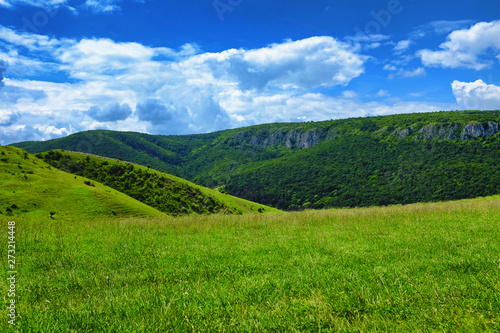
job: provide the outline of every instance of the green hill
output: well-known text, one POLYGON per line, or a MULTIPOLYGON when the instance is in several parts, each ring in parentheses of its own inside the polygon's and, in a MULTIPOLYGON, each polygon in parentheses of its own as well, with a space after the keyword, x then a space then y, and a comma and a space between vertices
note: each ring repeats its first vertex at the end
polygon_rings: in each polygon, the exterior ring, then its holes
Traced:
POLYGON ((292 210, 310 208, 370 206, 461 199, 500 194, 500 166, 498 160, 500 145, 500 111, 454 111, 357 118, 317 122, 268 124, 198 135, 174 136, 157 136, 139 133, 104 131, 100 130, 77 133, 64 138, 42 142, 25 142, 14 145, 35 153, 56 149, 79 151, 126 160, 168 172, 207 187, 223 189, 233 195, 282 209, 292 210))
POLYGON ((91 183, 87 178, 78 177, 56 169, 19 148, 0 146, 0 215, 8 218, 21 216, 28 217, 53 218, 57 219, 64 218, 83 218, 117 216, 122 217, 132 216, 157 217, 164 216, 161 212, 115 190, 96 182, 91 183))
POLYGON ((58 169, 99 182, 123 193, 162 212, 172 215, 207 214, 217 213, 238 214, 278 211, 276 209, 237 198, 221 192, 199 186, 177 177, 146 167, 135 164, 74 152, 51 151, 35 155, 45 162, 58 169))

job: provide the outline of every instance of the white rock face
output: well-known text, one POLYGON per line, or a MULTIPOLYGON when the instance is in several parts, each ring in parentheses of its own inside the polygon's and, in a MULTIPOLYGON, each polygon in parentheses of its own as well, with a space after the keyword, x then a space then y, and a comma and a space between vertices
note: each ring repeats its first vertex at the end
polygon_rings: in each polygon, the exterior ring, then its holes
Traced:
POLYGON ((499 128, 499 124, 494 122, 489 122, 485 125, 478 123, 470 123, 465 126, 461 134, 461 140, 469 140, 473 138, 484 137, 488 137, 497 133, 499 128))

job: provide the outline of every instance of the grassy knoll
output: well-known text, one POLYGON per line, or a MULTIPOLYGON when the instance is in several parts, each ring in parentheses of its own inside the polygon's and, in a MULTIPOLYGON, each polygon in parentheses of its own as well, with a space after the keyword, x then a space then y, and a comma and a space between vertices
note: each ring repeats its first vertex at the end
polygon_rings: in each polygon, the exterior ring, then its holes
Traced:
POLYGON ((78 177, 58 170, 18 148, 1 146, 0 151, 0 219, 4 220, 12 217, 9 216, 21 216, 45 218, 52 215, 53 218, 87 218, 92 217, 115 216, 123 217, 130 216, 158 217, 165 215, 153 208, 135 200, 113 189, 83 177, 78 177))
MULTIPOLYGON (((146 218, 53 220, 23 217, 16 219, 18 274, 18 331, 25 332, 186 332, 196 331, 217 332, 300 332, 311 331, 334 332, 410 332, 445 331, 462 332, 483 331, 498 332, 500 328, 500 196, 463 201, 377 208, 347 209, 235 216, 228 215, 146 218)), ((0 230, 7 234, 7 220, 2 216, 0 230)), ((8 327, 3 308, 0 329, 8 327)), ((6 290, 6 279, 0 279, 0 290, 6 290)), ((0 237, 0 247, 7 249, 5 237, 0 237)))

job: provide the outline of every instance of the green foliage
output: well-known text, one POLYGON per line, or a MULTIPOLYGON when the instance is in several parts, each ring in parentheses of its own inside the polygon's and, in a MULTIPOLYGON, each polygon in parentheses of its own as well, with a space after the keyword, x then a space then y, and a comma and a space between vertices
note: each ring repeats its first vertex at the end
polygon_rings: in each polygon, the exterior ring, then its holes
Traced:
POLYGON ((470 198, 500 193, 500 167, 497 162, 498 158, 498 146, 486 147, 475 141, 458 144, 450 142, 414 142, 404 141, 391 145, 368 136, 349 136, 304 150, 290 156, 257 164, 244 165, 226 183, 227 192, 258 202, 265 202, 272 206, 285 209, 294 209, 306 208, 372 206, 470 198))

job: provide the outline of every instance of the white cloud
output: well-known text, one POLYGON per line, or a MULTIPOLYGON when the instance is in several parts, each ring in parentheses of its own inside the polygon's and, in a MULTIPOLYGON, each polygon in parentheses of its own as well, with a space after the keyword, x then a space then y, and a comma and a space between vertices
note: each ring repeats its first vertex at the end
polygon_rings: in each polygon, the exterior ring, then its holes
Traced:
POLYGON ((121 1, 115 0, 87 0, 85 4, 85 6, 86 6, 92 9, 96 12, 113 12, 118 10, 121 8, 115 4, 121 1))
POLYGON ((0 39, 9 44, 13 47, 21 47, 25 48, 30 51, 35 52, 52 52, 56 49, 62 46, 69 41, 65 39, 60 40, 56 39, 43 35, 39 35, 27 32, 19 33, 9 28, 0 25, 0 39))
POLYGON ((357 92, 351 90, 347 90, 342 92, 342 97, 345 98, 351 99, 354 98, 358 97, 358 96, 357 92))
POLYGON ((4 86, 4 82, 3 81, 4 77, 3 75, 4 73, 7 69, 9 65, 9 63, 7 61, 0 59, 0 88, 4 86))
POLYGON ((426 75, 426 72, 424 68, 422 67, 409 71, 401 71, 399 74, 403 77, 407 78, 412 77, 422 76, 426 75))
POLYGON ((44 8, 48 8, 57 6, 62 5, 68 2, 67 0, 0 0, 0 6, 3 6, 8 8, 18 6, 28 6, 44 8))
POLYGON ((383 42, 387 43, 387 41, 391 37, 387 35, 377 34, 368 35, 364 34, 357 34, 354 36, 349 36, 344 39, 348 42, 351 43, 357 47, 365 50, 376 49, 383 45, 383 42))
POLYGON ((383 97, 390 96, 390 94, 387 90, 381 89, 377 92, 376 96, 379 97, 383 97))
POLYGON ((396 71, 398 70, 397 67, 391 64, 387 64, 385 65, 384 65, 383 69, 385 70, 392 71, 396 71))
POLYGON ((376 42, 381 42, 390 39, 390 36, 381 34, 369 34, 371 35, 363 34, 357 34, 355 35, 346 37, 346 40, 358 43, 366 43, 370 44, 376 42))
MULTIPOLYGON (((96 13, 109 13, 121 10, 120 4, 125 0, 53 0, 0 0, 0 6, 8 8, 23 6, 27 6, 50 9, 61 7, 66 7, 73 11, 78 11, 74 8, 78 7, 87 8, 96 13)), ((143 1, 137 0, 133 0, 131 1, 140 3, 143 1)))
POLYGON ((139 65, 149 61, 155 54, 154 49, 146 47, 136 43, 116 43, 108 39, 91 40, 87 39, 83 39, 77 43, 66 48, 62 48, 57 52, 57 57, 63 65, 62 68, 67 70, 73 77, 81 79, 90 79, 98 75, 102 75, 119 74, 123 71, 134 70, 139 65))
POLYGON ((478 80, 474 82, 462 82, 455 80, 452 84, 452 90, 458 104, 468 109, 491 110, 500 110, 500 87, 495 85, 489 85, 481 80, 478 80))
POLYGON ((471 26, 475 22, 471 20, 460 20, 452 21, 442 20, 438 20, 427 23, 414 28, 410 34, 410 39, 416 39, 423 38, 430 34, 447 34, 455 30, 463 29, 471 26))
POLYGON ((425 68, 421 67, 418 68, 413 70, 409 70, 399 69, 393 65, 386 64, 383 69, 386 70, 393 72, 387 76, 391 80, 397 78, 395 77, 409 78, 421 76, 425 76, 426 74, 425 68))
POLYGON ((367 58, 356 53, 349 44, 340 42, 331 37, 312 37, 297 41, 289 41, 279 44, 273 44, 265 48, 250 50, 231 50, 217 54, 212 54, 213 59, 207 59, 203 62, 218 66, 215 73, 219 75, 221 70, 237 81, 242 89, 262 89, 266 87, 275 87, 279 88, 292 87, 305 89, 322 86, 327 87, 346 84, 364 72, 363 64, 367 58))
POLYGON ((400 40, 393 49, 393 51, 399 54, 408 49, 412 42, 411 40, 400 40))
POLYGON ((241 98, 229 99, 224 102, 224 107, 228 110, 230 114, 236 114, 244 118, 248 124, 257 123, 265 123, 289 121, 295 121, 298 119, 318 121, 318 120, 346 118, 350 117, 382 115, 401 113, 428 112, 456 108, 456 105, 436 103, 416 102, 408 102, 396 101, 396 103, 390 104, 375 102, 361 102, 355 99, 342 97, 337 98, 317 93, 303 93, 305 94, 287 95, 283 94, 276 96, 261 96, 253 98, 241 98), (238 107, 233 109, 232 105, 237 101, 238 107))
POLYGON ((0 6, 6 7, 8 8, 12 7, 12 6, 8 0, 0 0, 0 6))
POLYGON ((480 56, 487 55, 488 50, 492 50, 498 55, 500 48, 500 21, 493 21, 491 22, 480 22, 468 29, 455 30, 449 34, 446 41, 440 45, 441 50, 437 51, 432 51, 427 49, 421 50, 417 53, 425 66, 441 66, 447 68, 469 68, 479 70, 488 67, 493 63, 492 59, 485 60, 480 56))

